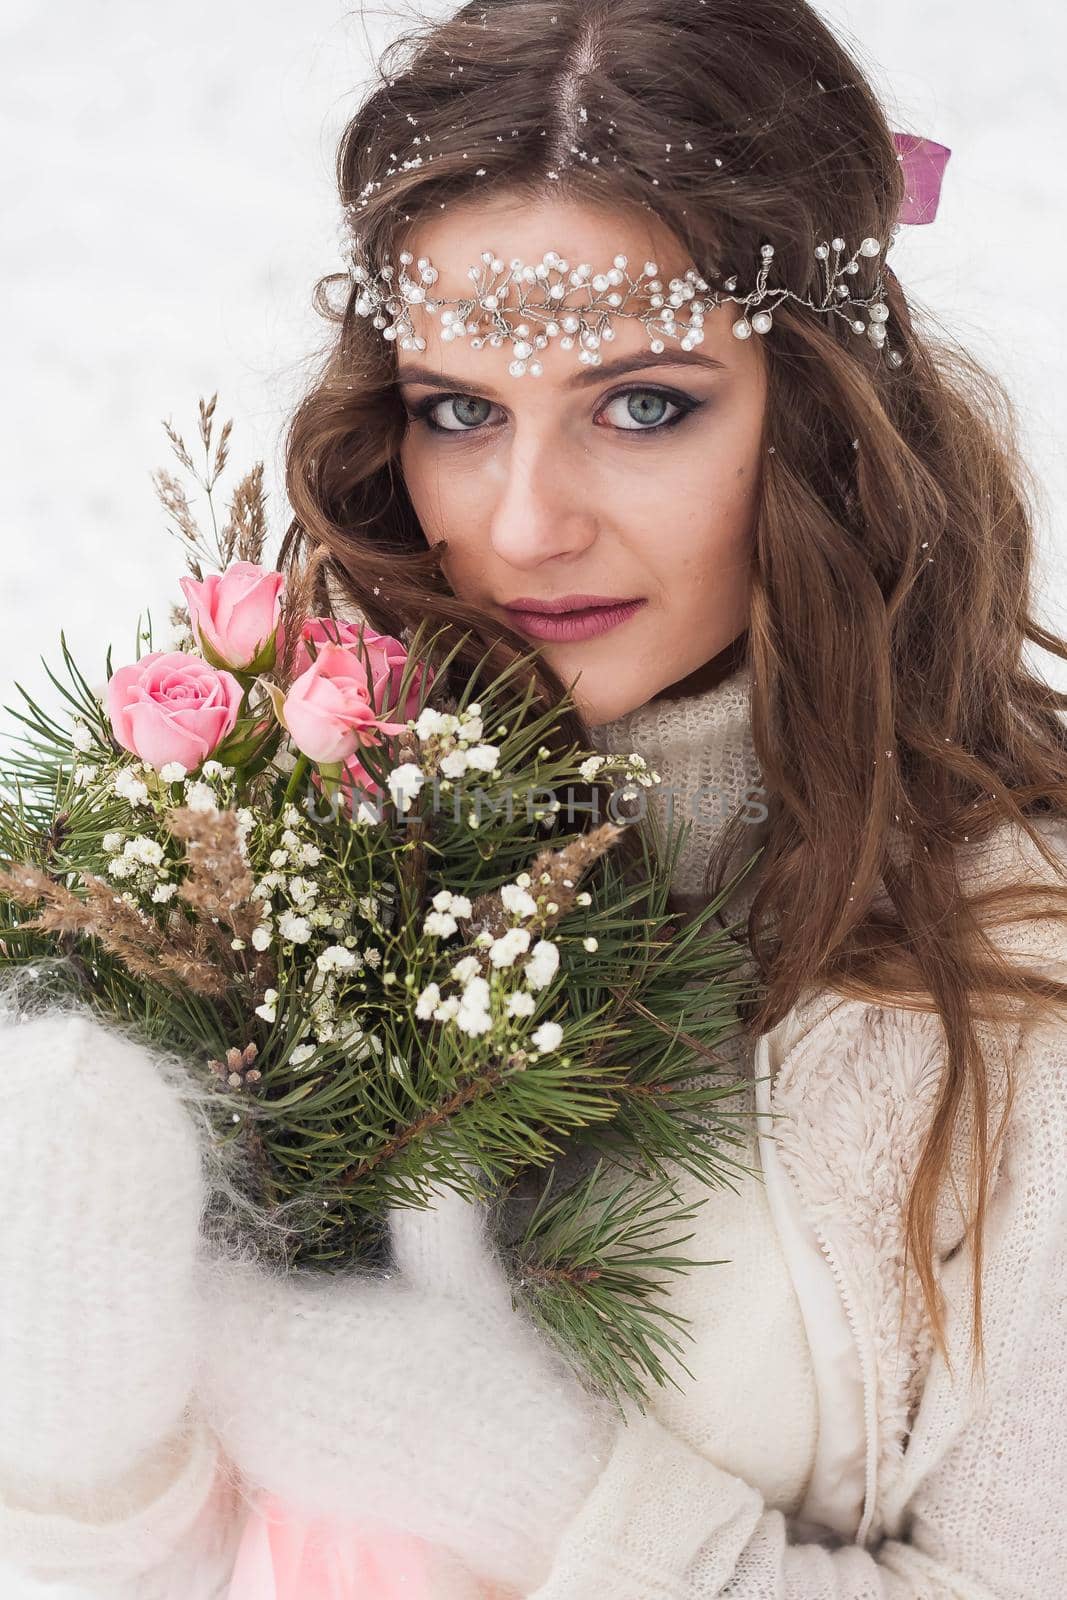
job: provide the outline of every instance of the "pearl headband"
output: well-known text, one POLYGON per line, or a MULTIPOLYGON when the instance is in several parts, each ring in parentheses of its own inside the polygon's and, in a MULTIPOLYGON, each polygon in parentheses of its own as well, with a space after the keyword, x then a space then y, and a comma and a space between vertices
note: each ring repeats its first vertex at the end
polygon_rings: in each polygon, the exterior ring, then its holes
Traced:
MULTIPOLYGON (((873 291, 862 297, 852 294, 848 279, 860 271, 860 258, 878 258, 883 248, 878 238, 866 237, 850 255, 841 236, 817 244, 814 255, 822 265, 823 293, 814 300, 768 284, 775 246, 763 243, 754 288, 737 293, 738 276, 732 273, 713 289, 694 266, 664 287, 655 261, 647 261, 635 280, 627 273, 628 257, 619 253, 608 270, 596 271, 584 261, 573 267, 552 249, 534 266, 514 257, 507 266, 491 249, 481 251, 481 263, 467 268, 475 287, 471 296, 447 299, 428 294, 440 275, 427 256, 418 257, 416 278, 405 270, 414 259, 410 251, 399 252, 399 276, 388 257, 375 269, 361 251, 361 236, 352 229, 357 208, 349 206, 341 232, 341 247, 356 294, 353 310, 403 349, 425 351, 427 341, 416 334, 409 311, 414 304, 440 319, 443 343, 466 337, 472 349, 511 343, 514 357, 508 369, 512 376, 539 376, 544 371, 538 356, 556 338, 563 349, 578 347, 578 362, 595 367, 602 362, 601 345, 615 338, 614 317, 640 320, 650 335, 652 352, 661 353, 670 338, 686 351, 703 342, 704 317, 724 301, 744 307, 731 331, 740 340, 772 330, 774 308, 790 299, 818 313, 839 316, 886 355, 891 366, 899 367, 903 356, 888 343, 882 262, 873 291), (540 299, 528 291, 541 288, 540 299)), ((895 133, 899 158, 905 163, 906 197, 891 236, 895 238, 902 222, 933 221, 948 149, 931 141, 895 133)))

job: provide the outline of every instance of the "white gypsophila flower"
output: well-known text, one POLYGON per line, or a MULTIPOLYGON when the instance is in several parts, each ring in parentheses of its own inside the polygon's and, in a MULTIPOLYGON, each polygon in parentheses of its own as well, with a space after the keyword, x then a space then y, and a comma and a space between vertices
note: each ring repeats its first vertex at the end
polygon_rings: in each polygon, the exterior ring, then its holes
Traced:
POLYGON ((311 867, 318 865, 322 858, 321 848, 314 844, 309 842, 301 845, 298 859, 301 866, 311 867))
POLYGON ((316 1054, 316 1046, 308 1042, 303 1042, 295 1047, 290 1054, 289 1060, 291 1065, 300 1066, 316 1054))
POLYGON ((108 872, 112 877, 120 879, 130 877, 136 870, 135 863, 123 856, 112 858, 108 865, 108 872))
POLYGON ((433 896, 431 902, 433 909, 443 912, 450 910, 452 901, 452 893, 446 889, 442 889, 433 896))
POLYGON ((159 884, 152 891, 151 896, 152 902, 163 904, 167 903, 177 891, 177 885, 171 882, 159 884))
POLYGON ((321 928, 333 925, 334 920, 330 911, 323 907, 317 907, 306 913, 312 926, 321 928))
POLYGON ((531 936, 528 929, 512 928, 494 940, 489 950, 490 960, 493 966, 498 968, 511 967, 519 956, 525 954, 529 948, 531 936))
POLYGON ((431 911, 426 915, 423 926, 423 932, 429 936, 443 938, 447 937, 456 932, 458 925, 455 918, 451 914, 444 912, 431 911))
POLYGON ((592 904, 592 895, 587 891, 580 891, 576 897, 576 905, 587 907, 592 904))
POLYGON ((476 956, 468 954, 460 959, 451 969, 450 976, 464 984, 468 983, 472 977, 476 976, 481 971, 481 965, 476 956))
POLYGON ((451 911, 453 916, 461 920, 470 917, 472 912, 472 903, 466 895, 453 894, 451 904, 451 911))
POLYGON ((113 791, 134 806, 148 805, 150 800, 147 785, 128 767, 122 767, 115 773, 112 783, 113 791))
POLYGON ((606 757, 602 755, 593 755, 582 762, 579 767, 579 774, 583 781, 592 781, 606 763, 606 757))
POLYGON ((299 852, 301 845, 301 840, 299 836, 292 827, 287 826, 283 831, 281 837, 281 844, 285 850, 291 853, 299 852))
POLYGON ((488 980, 480 974, 475 974, 467 982, 464 987, 461 998, 463 1004, 481 1009, 487 1009, 490 1001, 490 990, 488 980))
POLYGON ((516 991, 508 997, 506 1008, 508 1015, 516 1017, 527 1017, 533 1014, 536 1008, 536 1003, 532 994, 526 991, 516 991))
POLYGON ((109 855, 115 855, 121 853, 125 837, 124 833, 120 830, 113 830, 104 834, 102 842, 103 848, 109 855))
POLYGON ((269 863, 272 868, 281 869, 289 864, 289 854, 285 849, 277 848, 271 852, 269 859, 269 863))
POLYGON ((440 1002, 440 988, 436 982, 429 982, 418 996, 415 1007, 415 1015, 422 1020, 428 1020, 433 1014, 435 1009, 440 1002))
POLYGON ((302 876, 293 876, 288 883, 288 891, 292 899, 304 910, 319 894, 319 886, 310 880, 302 876))
POLYGON ((459 1014, 461 1001, 458 996, 450 996, 445 999, 434 1009, 433 1016, 434 1020, 445 1022, 455 1020, 459 1014))
POLYGON ((498 765, 500 752, 497 746, 490 744, 478 744, 469 749, 466 753, 468 764, 472 769, 490 772, 494 771, 498 765))
POLYGON ((187 769, 181 762, 173 761, 164 764, 159 770, 160 777, 163 782, 169 784, 182 781, 187 776, 187 769))
POLYGON ((499 892, 501 901, 507 911, 521 917, 530 917, 535 915, 537 910, 536 902, 525 889, 516 884, 503 884, 499 892))
POLYGON ((273 933, 270 926, 261 924, 252 931, 251 940, 253 947, 261 953, 269 948, 273 939, 273 933))
POLYGON ((427 706, 422 709, 414 723, 414 730, 419 740, 426 740, 444 731, 442 713, 434 708, 427 706))
POLYGON ((558 947, 550 941, 541 939, 535 944, 528 960, 524 965, 524 970, 528 984, 536 990, 546 987, 554 976, 559 967, 559 954, 558 947))
POLYGON ((455 1018, 458 1028, 471 1035, 477 1035, 489 1031, 493 1023, 489 1010, 489 986, 484 977, 476 976, 465 986, 455 1018))
POLYGON ((558 1023, 551 1021, 546 1021, 530 1035, 532 1040, 542 1054, 557 1050, 563 1038, 563 1029, 558 1023))
POLYGON ((295 829, 301 824, 301 815, 297 807, 290 801, 286 801, 283 806, 281 821, 285 827, 295 829))
POLYGON ((79 764, 73 768, 73 782, 78 786, 88 785, 98 777, 99 768, 94 764, 79 764))
POLYGON ((532 885, 532 879, 529 871, 524 871, 516 876, 515 883, 521 888, 529 889, 532 885))
POLYGON ((462 749, 455 749, 442 757, 439 763, 440 772, 446 777, 453 779, 462 777, 466 771, 469 763, 469 755, 467 751, 462 749))
POLYGON ((481 716, 474 714, 463 716, 459 737, 470 745, 482 739, 484 730, 481 716))
POLYGON ((307 919, 286 908, 278 918, 278 928, 283 938, 294 943, 305 943, 311 938, 311 926, 307 919))
POLYGON ((376 826, 382 822, 383 814, 380 806, 373 802, 368 803, 364 800, 360 800, 356 811, 354 821, 360 825, 376 826))
POLYGON ((280 993, 275 988, 267 988, 264 993, 264 1002, 255 1008, 255 1013, 268 1023, 274 1023, 276 1019, 276 1004, 280 993))
POLYGON ((202 763, 201 774, 205 780, 211 781, 221 777, 231 769, 226 768, 218 760, 211 758, 202 763))
POLYGON ((164 852, 162 846, 155 840, 139 836, 127 841, 122 849, 124 857, 151 866, 157 866, 164 860, 164 852))
POLYGON ((351 951, 340 945, 335 944, 326 948, 316 959, 316 963, 321 971, 333 971, 352 970, 357 964, 357 960, 351 951))
POLYGON ((76 718, 73 724, 71 744, 75 750, 82 753, 86 753, 94 747, 94 741, 88 725, 81 718, 76 718))
POLYGON ((583 947, 587 952, 592 953, 599 949, 598 940, 593 936, 588 936, 583 939, 583 947))
POLYGON ((373 969, 377 969, 380 965, 382 960, 382 955, 381 951, 374 947, 369 947, 364 950, 363 956, 364 962, 373 969))
POLYGON ((185 805, 195 812, 208 814, 218 810, 216 796, 209 784, 196 780, 186 782, 185 805))
POLYGON ((409 762, 400 764, 388 774, 387 783, 393 803, 403 812, 407 812, 425 781, 425 775, 416 763, 409 762))

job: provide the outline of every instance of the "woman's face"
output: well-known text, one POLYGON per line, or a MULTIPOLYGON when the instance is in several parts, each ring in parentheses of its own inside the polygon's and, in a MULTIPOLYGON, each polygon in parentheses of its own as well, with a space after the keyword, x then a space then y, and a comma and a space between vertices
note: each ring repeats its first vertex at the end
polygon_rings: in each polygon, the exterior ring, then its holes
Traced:
MULTIPOLYGON (((592 725, 611 720, 692 675, 727 646, 748 624, 750 562, 766 394, 765 365, 758 335, 741 342, 731 332, 740 308, 728 302, 706 316, 703 342, 687 353, 672 339, 661 356, 650 351, 650 334, 637 318, 613 317, 614 340, 601 343, 602 366, 589 368, 554 339, 541 354, 542 375, 510 375, 511 343, 472 349, 465 336, 443 343, 439 315, 411 306, 412 325, 428 348, 397 351, 399 389, 409 421, 400 456, 405 483, 428 544, 448 541, 442 568, 455 594, 525 634, 572 689, 579 709, 592 725), (575 616, 544 624, 504 608, 588 597, 637 604, 597 633, 575 616)), ((572 202, 531 205, 498 198, 490 203, 448 207, 439 218, 413 225, 399 247, 429 258, 440 274, 432 293, 443 298, 467 297, 483 248, 535 265, 552 248, 572 267, 583 261, 604 272, 622 252, 632 278, 651 260, 665 283, 691 265, 676 236, 645 211, 600 210, 572 202)))

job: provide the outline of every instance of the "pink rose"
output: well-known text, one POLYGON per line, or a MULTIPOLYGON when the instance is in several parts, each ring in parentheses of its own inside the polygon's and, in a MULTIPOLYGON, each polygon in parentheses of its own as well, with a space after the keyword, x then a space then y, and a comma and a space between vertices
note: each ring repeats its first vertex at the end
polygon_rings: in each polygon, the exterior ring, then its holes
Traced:
POLYGON ((191 626, 201 650, 211 664, 234 671, 267 670, 274 665, 276 647, 280 637, 279 621, 284 575, 245 561, 234 562, 221 574, 212 574, 200 582, 188 576, 179 580, 187 601, 191 626))
POLYGON ((324 643, 312 664, 295 679, 283 701, 283 721, 298 749, 318 763, 343 762, 361 746, 379 742, 381 735, 404 732, 404 723, 382 721, 372 705, 366 672, 358 654, 341 644, 324 643))
POLYGON ((242 687, 229 671, 217 670, 192 653, 154 651, 132 664, 119 668, 107 683, 107 709, 114 735, 120 744, 157 770, 169 762, 179 762, 190 772, 211 755, 235 727, 242 698, 242 687))
POLYGON ((332 642, 348 646, 358 659, 363 660, 358 644, 362 635, 371 671, 372 700, 382 713, 393 712, 406 720, 417 715, 420 685, 426 675, 427 687, 432 684, 434 673, 419 662, 412 675, 402 713, 397 708, 402 674, 408 659, 408 652, 402 643, 392 636, 380 634, 367 625, 329 618, 310 618, 303 625, 294 660, 294 677, 312 663, 309 641, 318 650, 323 644, 332 642))

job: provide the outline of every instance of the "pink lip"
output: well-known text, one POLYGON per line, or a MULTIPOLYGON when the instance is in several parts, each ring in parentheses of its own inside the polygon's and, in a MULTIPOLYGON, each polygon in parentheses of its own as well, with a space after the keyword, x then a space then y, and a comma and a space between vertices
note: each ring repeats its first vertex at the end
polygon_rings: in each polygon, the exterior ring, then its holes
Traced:
POLYGON ((636 614, 645 603, 644 599, 620 601, 603 598, 595 605, 589 597, 568 597, 569 609, 563 609, 560 602, 534 602, 540 609, 552 604, 554 610, 526 609, 514 603, 505 608, 516 629, 531 637, 553 641, 574 641, 587 639, 611 630, 636 614))

